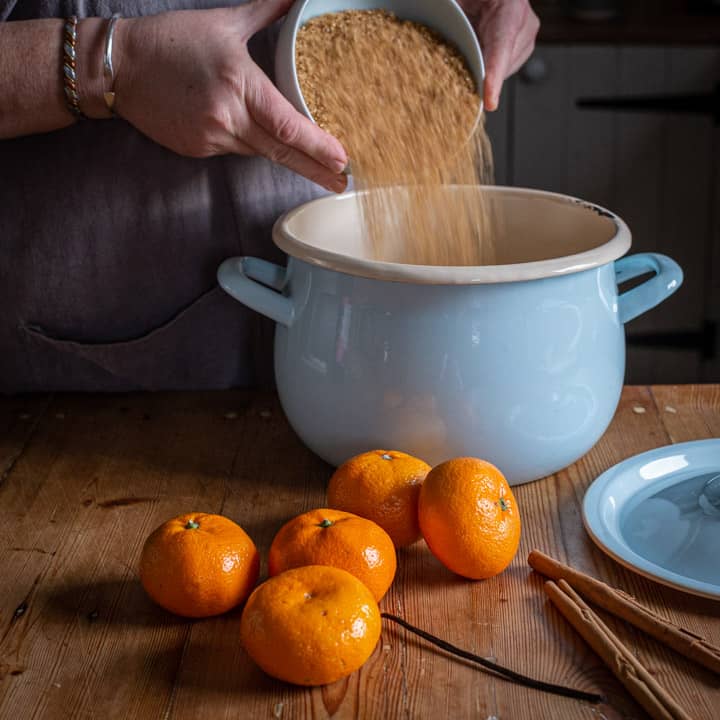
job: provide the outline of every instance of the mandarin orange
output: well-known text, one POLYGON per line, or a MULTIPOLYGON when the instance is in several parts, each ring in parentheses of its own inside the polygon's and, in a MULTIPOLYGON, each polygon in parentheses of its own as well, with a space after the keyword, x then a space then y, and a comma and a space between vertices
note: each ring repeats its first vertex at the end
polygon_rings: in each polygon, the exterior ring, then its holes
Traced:
POLYGON ((252 593, 243 611, 240 626, 241 642, 252 659, 270 676, 299 685, 314 686, 330 683, 349 675, 366 662, 377 644, 381 631, 380 611, 369 589, 350 573, 335 567, 312 565, 289 570, 267 580, 252 593))
POLYGON ((473 579, 489 578, 501 572, 510 564, 518 549, 521 530, 520 514, 513 494, 505 478, 497 468, 488 462, 474 458, 457 458, 438 465, 430 472, 422 485, 419 501, 419 521, 423 536, 433 554, 448 568, 459 575, 473 579))
POLYGON ((248 596, 257 581, 259 570, 259 554, 253 542, 241 527, 227 517, 202 513, 189 513, 167 521, 159 527, 147 538, 142 551, 139 571, 142 584, 149 596, 159 605, 173 613, 188 617, 206 617, 223 613, 236 606, 248 596))
POLYGON ((326 565, 340 568, 349 572, 366 584, 377 601, 383 597, 393 581, 396 570, 396 553, 391 539, 383 529, 371 521, 350 513, 329 509, 317 509, 302 514, 290 520, 278 531, 270 547, 268 558, 268 574, 273 576, 292 568, 308 565, 326 565))
POLYGON ((351 458, 337 469, 331 478, 327 492, 329 506, 367 518, 378 524, 388 533, 396 547, 403 547, 411 544, 420 538, 417 509, 420 486, 431 468, 426 462, 405 453, 391 450, 374 450, 351 458))

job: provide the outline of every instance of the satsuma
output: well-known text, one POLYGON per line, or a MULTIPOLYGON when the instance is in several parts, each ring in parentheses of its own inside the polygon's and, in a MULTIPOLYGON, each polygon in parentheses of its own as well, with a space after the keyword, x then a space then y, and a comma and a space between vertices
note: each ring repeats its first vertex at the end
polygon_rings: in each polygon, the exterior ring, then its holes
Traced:
POLYGON ((457 458, 441 464, 430 472, 422 485, 419 501, 419 521, 422 533, 431 551, 444 565, 457 574, 473 579, 485 579, 500 573, 510 564, 518 549, 521 527, 519 511, 510 487, 501 472, 492 464, 476 458, 457 458))
POLYGON ((383 597, 393 581, 396 570, 396 555, 392 541, 383 529, 371 521, 343 511, 328 509, 316 509, 300 515, 286 523, 277 533, 270 547, 268 559, 268 574, 273 576, 292 568, 308 565, 326 565, 340 568, 351 573, 368 587, 377 601, 383 597))
POLYGON ((223 613, 236 606, 248 596, 257 581, 259 569, 259 555, 254 543, 241 527, 224 516, 201 513, 189 513, 165 522, 148 537, 143 548, 140 563, 140 579, 148 595, 159 605, 176 614, 188 617, 206 617, 223 613))
POLYGON ((352 574, 338 568, 314 565, 288 570, 266 581, 252 593, 243 611, 240 630, 242 643, 251 658, 269 675, 294 684, 312 686, 330 683, 349 675, 365 663, 374 650, 381 633, 381 616, 377 604, 368 588, 352 574))
POLYGON ((398 451, 374 450, 351 458, 336 470, 330 481, 327 493, 329 506, 365 517, 380 525, 388 534, 397 548, 410 545, 420 538, 420 530, 418 522, 418 500, 421 484, 431 468, 427 463, 415 457, 398 451))

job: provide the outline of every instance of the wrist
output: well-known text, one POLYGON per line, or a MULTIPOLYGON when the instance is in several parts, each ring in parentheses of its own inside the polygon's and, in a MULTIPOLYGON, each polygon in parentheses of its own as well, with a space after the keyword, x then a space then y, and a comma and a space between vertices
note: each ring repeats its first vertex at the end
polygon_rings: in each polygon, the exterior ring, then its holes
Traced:
MULTIPOLYGON (((132 80, 128 80, 128 76, 133 64, 127 60, 133 56, 133 31, 142 18, 128 18, 120 17, 116 24, 113 38, 112 53, 113 77, 113 90, 116 96, 114 111, 122 117, 124 100, 127 99, 129 90, 132 86, 132 80)), ((105 90, 111 90, 108 86, 105 90)))
POLYGON ((103 119, 111 117, 103 97, 104 89, 103 61, 105 34, 108 21, 102 18, 87 18, 79 21, 78 25, 77 54, 77 83, 80 109, 85 116, 92 119, 103 119))

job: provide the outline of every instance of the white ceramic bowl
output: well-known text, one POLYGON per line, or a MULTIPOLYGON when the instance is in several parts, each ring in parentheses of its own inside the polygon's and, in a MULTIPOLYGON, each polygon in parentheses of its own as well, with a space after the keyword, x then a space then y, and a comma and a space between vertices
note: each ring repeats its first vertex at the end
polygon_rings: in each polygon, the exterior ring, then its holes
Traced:
POLYGON ((392 12, 400 18, 417 22, 431 28, 456 47, 464 57, 475 80, 481 99, 484 79, 484 67, 481 50, 475 33, 464 12, 454 0, 297 0, 288 13, 281 29, 276 50, 275 65, 275 84, 295 108, 309 118, 313 119, 304 99, 298 82, 295 58, 295 47, 297 32, 307 21, 320 15, 347 10, 385 9, 392 12))

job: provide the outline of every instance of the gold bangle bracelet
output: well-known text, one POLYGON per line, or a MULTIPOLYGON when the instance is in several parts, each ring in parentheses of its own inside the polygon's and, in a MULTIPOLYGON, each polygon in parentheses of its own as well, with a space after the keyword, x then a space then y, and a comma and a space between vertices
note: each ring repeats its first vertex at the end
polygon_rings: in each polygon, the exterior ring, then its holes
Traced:
POLYGON ((76 63, 77 55, 76 51, 77 37, 77 28, 78 20, 77 16, 72 16, 65 21, 63 33, 63 51, 62 74, 64 92, 67 108, 76 118, 84 117, 79 104, 79 95, 77 89, 77 80, 76 63))

